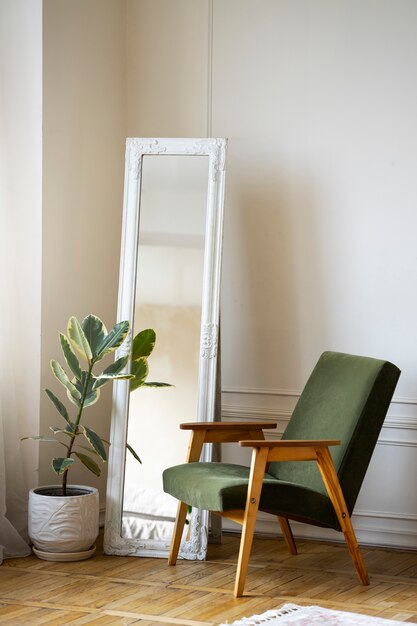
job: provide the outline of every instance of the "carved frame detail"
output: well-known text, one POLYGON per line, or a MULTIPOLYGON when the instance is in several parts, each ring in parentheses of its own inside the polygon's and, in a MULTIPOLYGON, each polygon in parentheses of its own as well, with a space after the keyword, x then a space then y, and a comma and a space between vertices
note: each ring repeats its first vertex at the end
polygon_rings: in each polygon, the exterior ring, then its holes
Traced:
MULTIPOLYGON (((207 208, 201 329, 199 383, 199 396, 197 414, 197 421, 215 420, 217 354, 219 325, 220 282, 225 171, 227 140, 220 138, 190 138, 186 139, 164 138, 128 138, 126 142, 124 199, 118 307, 118 321, 127 319, 133 321, 142 169, 143 155, 192 155, 209 157, 207 208)), ((121 380, 114 383, 108 479, 104 542, 105 554, 166 557, 170 547, 166 542, 125 538, 121 536, 125 461, 129 398, 129 382, 121 380)), ((194 509, 191 515, 189 538, 182 544, 179 556, 186 559, 204 559, 207 549, 209 512, 194 509)), ((206 445, 203 450, 202 461, 211 460, 212 446, 206 445)))

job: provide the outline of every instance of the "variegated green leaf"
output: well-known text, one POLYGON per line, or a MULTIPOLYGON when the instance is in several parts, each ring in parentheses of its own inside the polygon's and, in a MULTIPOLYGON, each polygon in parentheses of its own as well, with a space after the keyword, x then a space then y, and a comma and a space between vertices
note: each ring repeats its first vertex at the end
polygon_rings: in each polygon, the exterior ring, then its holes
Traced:
POLYGON ((67 396, 71 403, 75 405, 78 409, 80 407, 81 403, 81 401, 73 396, 69 391, 68 389, 67 392, 67 396))
POLYGON ((58 443, 56 439, 44 436, 27 436, 29 437, 25 437, 21 438, 21 441, 26 440, 33 440, 42 441, 58 443))
POLYGON ((100 396, 100 389, 95 389, 85 397, 84 406, 85 408, 94 404, 97 402, 100 396))
POLYGON ((125 373, 127 374, 121 374, 105 375, 103 374, 97 377, 94 384, 94 389, 97 389, 102 386, 106 384, 107 382, 117 380, 126 380, 133 379, 133 374, 129 374, 125 373))
POLYGON ((73 459, 66 457, 64 458, 60 457, 56 457, 54 458, 53 458, 51 463, 54 471, 57 475, 61 475, 66 471, 68 470, 70 466, 74 463, 74 459, 73 459))
POLYGON ((141 357, 148 357, 152 352, 154 348, 156 340, 156 332, 152 329, 145 329, 137 334, 133 339, 132 348, 132 360, 136 360, 141 357))
POLYGON ((57 361, 51 359, 51 369, 53 373, 60 383, 66 387, 69 393, 71 401, 77 404, 81 399, 81 395, 75 386, 69 379, 67 375, 63 369, 57 361))
POLYGON ((124 368, 127 364, 129 360, 129 356, 127 355, 117 359, 112 363, 103 371, 102 375, 105 376, 111 376, 117 374, 119 374, 124 368))
POLYGON ((106 384, 109 380, 120 379, 129 379, 133 376, 127 373, 121 374, 120 373, 127 364, 129 359, 128 355, 119 358, 107 367, 95 380, 92 388, 96 389, 106 384))
POLYGON ((92 351, 93 359, 95 359, 98 353, 98 349, 101 344, 104 340, 108 333, 106 328, 104 324, 101 319, 96 316, 90 314, 84 318, 84 320, 80 323, 92 351))
POLYGON ((92 352, 88 341, 85 335, 80 323, 76 317, 72 316, 69 320, 68 325, 68 334, 69 338, 82 358, 89 362, 91 361, 92 357, 92 352))
POLYGON ((126 442, 126 447, 137 461, 142 464, 142 462, 135 450, 127 443, 126 442))
POLYGON ((77 379, 81 379, 82 371, 78 359, 73 351, 67 338, 63 333, 60 333, 60 341, 62 350, 66 361, 69 367, 77 379))
POLYGON ((175 386, 167 383, 153 382, 145 382, 144 381, 143 386, 152 387, 156 388, 157 387, 171 387, 175 386))
POLYGON ((130 390, 131 392, 143 385, 149 372, 149 368, 148 363, 146 357, 141 357, 133 362, 132 360, 131 367, 131 374, 133 375, 133 379, 130 382, 130 390))
POLYGON ((76 432, 75 434, 72 429, 67 427, 68 428, 63 429, 59 427, 50 426, 49 429, 55 434, 61 433, 65 434, 70 437, 73 438, 76 436, 76 432))
POLYGON ((70 419, 66 408, 61 401, 57 398, 53 392, 48 389, 45 389, 45 391, 48 396, 58 411, 66 421, 68 424, 72 424, 70 419))
MULTIPOLYGON (((99 456, 98 454, 93 448, 82 445, 77 445, 77 447, 87 451, 92 454, 99 456)), ((75 454, 75 451, 74 452, 75 454)))
POLYGON ((87 439, 91 445, 101 458, 103 461, 107 461, 107 455, 102 441, 100 437, 91 429, 87 427, 84 427, 84 434, 87 439))
POLYGON ((124 341, 126 337, 129 330, 129 321, 123 321, 116 324, 109 332, 100 345, 97 350, 97 356, 95 360, 97 361, 104 357, 106 354, 111 352, 117 349, 124 341))
MULTIPOLYGON (((81 398, 85 395, 83 407, 87 407, 95 403, 99 399, 100 395, 99 390, 94 390, 93 388, 95 380, 94 376, 90 377, 87 384, 88 373, 83 370, 81 380, 78 380, 74 377, 71 382, 75 387, 79 393, 81 398)), ((77 406, 80 406, 80 403, 77 403, 77 406)))
POLYGON ((86 455, 79 452, 74 452, 74 453, 78 458, 85 466, 88 469, 97 476, 100 476, 101 472, 101 470, 95 461, 90 457, 86 455))
POLYGON ((82 375, 80 380, 73 378, 71 381, 72 383, 80 393, 80 396, 83 396, 86 391, 87 394, 91 393, 94 381, 94 376, 88 376, 88 372, 82 370, 82 375))

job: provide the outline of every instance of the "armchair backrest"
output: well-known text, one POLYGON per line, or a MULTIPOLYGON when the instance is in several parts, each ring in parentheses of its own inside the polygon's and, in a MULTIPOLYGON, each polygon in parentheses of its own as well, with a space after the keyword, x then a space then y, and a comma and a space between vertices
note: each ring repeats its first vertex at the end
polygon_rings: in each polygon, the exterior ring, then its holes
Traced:
MULTIPOLYGON (((354 506, 400 374, 400 370, 390 362, 376 359, 333 352, 324 352, 320 358, 305 386, 283 435, 283 439, 340 439, 342 444, 331 448, 331 452, 348 508, 350 514, 354 506)), ((327 493, 315 462, 272 463, 268 471, 279 479, 299 484, 327 495, 327 493)))

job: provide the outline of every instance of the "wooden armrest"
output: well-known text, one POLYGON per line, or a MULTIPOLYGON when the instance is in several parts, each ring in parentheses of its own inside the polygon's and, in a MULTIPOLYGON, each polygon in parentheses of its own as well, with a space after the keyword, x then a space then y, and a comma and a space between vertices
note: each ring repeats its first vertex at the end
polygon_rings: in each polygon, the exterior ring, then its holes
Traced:
POLYGON ((340 440, 281 440, 277 441, 263 440, 255 440, 240 440, 239 444, 244 447, 251 447, 259 450, 268 448, 267 459, 267 463, 278 461, 296 461, 317 460, 318 454, 318 449, 328 449, 329 446, 340 445, 340 440))
POLYGON ((194 422, 180 424, 180 428, 184 430, 191 430, 191 440, 187 462, 191 462, 198 461, 202 447, 204 443, 235 443, 244 440, 260 440, 264 438, 263 428, 276 428, 277 424, 268 422, 194 422))
POLYGON ((277 423, 267 422, 189 422, 189 423, 180 423, 180 429, 187 430, 231 430, 248 431, 268 429, 272 429, 277 427, 277 423))
POLYGON ((238 443, 244 447, 268 447, 272 448, 305 447, 324 447, 340 445, 341 441, 339 440, 280 440, 276 441, 266 440, 242 440, 238 443))

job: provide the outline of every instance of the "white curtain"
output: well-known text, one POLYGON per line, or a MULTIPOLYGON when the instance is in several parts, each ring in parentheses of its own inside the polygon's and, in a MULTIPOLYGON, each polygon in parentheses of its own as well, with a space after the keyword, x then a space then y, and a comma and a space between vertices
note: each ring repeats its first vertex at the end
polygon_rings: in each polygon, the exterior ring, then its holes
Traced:
MULTIPOLYGON (((19 312, 19 283, 21 278, 18 271, 14 272, 14 256, 11 244, 20 240, 13 237, 13 216, 8 217, 2 205, 1 217, 0 258, 2 272, 0 290, 2 303, 0 321, 0 497, 0 562, 5 558, 15 556, 26 556, 30 551, 27 541, 27 487, 24 475, 21 438, 26 427, 26 417, 22 413, 25 402, 22 394, 27 393, 26 376, 30 380, 31 373, 26 369, 30 361, 30 354, 25 354, 25 348, 19 335, 19 327, 22 322, 22 316, 19 312)), ((4 179, 0 176, 0 192, 3 188, 4 179)), ((29 455, 34 452, 28 449, 29 455)))
MULTIPOLYGON (((1 457, 0 466, 0 564, 5 558, 19 556, 27 556, 31 551, 25 538, 27 534, 27 527, 26 523, 27 515, 26 498, 17 453, 13 459, 12 449, 5 443, 10 440, 10 433, 5 432, 5 423, 3 419, 3 405, 0 410, 0 453, 1 457)), ((15 445, 13 451, 18 452, 15 445)))
MULTIPOLYGON (((32 291, 25 283, 30 279, 17 255, 24 256, 20 249, 25 231, 25 227, 15 236, 20 211, 8 214, 2 203, 0 217, 0 266, 2 271, 0 284, 1 304, 0 327, 0 527, 0 562, 5 558, 16 556, 26 556, 31 552, 27 542, 27 507, 29 482, 36 482, 37 448, 34 442, 20 442, 23 436, 38 434, 29 430, 38 429, 39 401, 39 354, 28 339, 32 321, 37 324, 37 316, 32 316, 37 304, 22 297, 32 291), (35 470, 29 479, 29 466, 35 470)), ((0 198, 4 187, 4 177, 0 174, 0 198)), ((0 149, 0 169, 2 164, 0 149)))
POLYGON ((38 434, 39 423, 40 372, 41 247, 42 111, 42 0, 0 0, 0 562, 7 557, 28 555, 30 551, 27 541, 27 512, 28 488, 37 484, 38 454, 36 443, 28 441, 20 442, 21 437, 38 434))
MULTIPOLYGON (((8 214, 2 202, 0 217, 0 266, 2 270, 0 286, 1 300, 0 331, 0 523, 0 563, 4 558, 30 555, 30 550, 27 540, 27 516, 28 482, 25 478, 25 467, 29 458, 32 465, 37 463, 36 456, 35 443, 20 441, 21 437, 37 433, 27 432, 28 428, 36 428, 38 424, 29 418, 38 416, 39 395, 36 388, 34 397, 29 389, 35 381, 39 385, 38 375, 39 369, 38 357, 33 352, 29 344, 25 346, 25 340, 30 322, 28 314, 34 303, 27 302, 27 309, 22 297, 25 292, 30 293, 25 284, 28 279, 27 272, 23 272, 22 264, 16 257, 22 243, 23 232, 15 234, 20 212, 8 214)), ((4 197, 4 173, 8 169, 3 167, 0 176, 0 197, 4 197)), ((37 477, 35 472, 32 480, 36 481, 37 477)), ((0 149, 0 168, 2 163, 0 149)))

